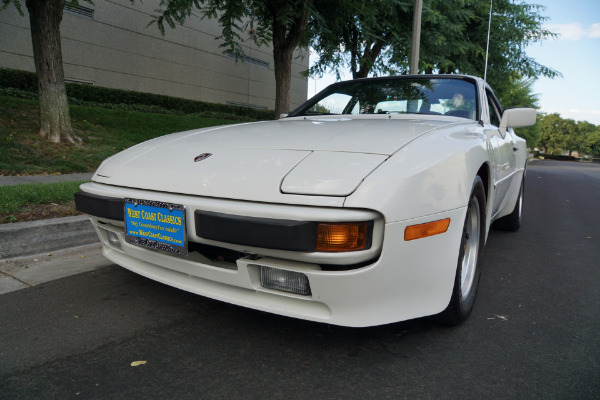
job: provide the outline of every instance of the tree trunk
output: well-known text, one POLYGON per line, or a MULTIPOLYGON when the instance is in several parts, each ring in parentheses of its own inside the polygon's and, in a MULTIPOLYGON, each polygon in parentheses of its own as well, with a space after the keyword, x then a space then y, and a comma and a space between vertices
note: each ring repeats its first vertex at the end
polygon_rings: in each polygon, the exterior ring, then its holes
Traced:
MULTIPOLYGON (((385 44, 385 40, 378 40, 374 43, 367 43, 365 46, 365 50, 362 56, 362 63, 360 59, 356 61, 359 66, 359 71, 353 71, 353 79, 367 78, 376 60, 380 54, 382 49, 385 44)), ((384 33, 380 35, 384 38, 384 33)))
POLYGON ((366 78, 368 75, 370 71, 370 69, 368 66, 364 65, 357 71, 353 71, 353 79, 357 79, 366 78))
POLYGON ((74 134, 71 123, 64 80, 60 34, 60 24, 62 19, 65 0, 27 0, 26 5, 29 12, 35 66, 37 75, 38 88, 40 107, 40 135, 55 143, 66 141, 72 143, 78 143, 82 141, 74 134))
POLYGON ((285 114, 289 113, 290 103, 291 71, 293 50, 274 47, 273 51, 276 89, 275 106, 275 118, 279 118, 281 114, 285 114))
POLYGON ((305 29, 308 19, 309 9, 312 5, 312 0, 307 0, 302 11, 288 24, 285 20, 285 3, 274 0, 269 0, 268 6, 273 17, 272 26, 272 35, 273 51, 276 86, 275 113, 275 118, 279 118, 281 114, 289 114, 290 102, 291 73, 293 52, 298 45, 301 36, 305 29))

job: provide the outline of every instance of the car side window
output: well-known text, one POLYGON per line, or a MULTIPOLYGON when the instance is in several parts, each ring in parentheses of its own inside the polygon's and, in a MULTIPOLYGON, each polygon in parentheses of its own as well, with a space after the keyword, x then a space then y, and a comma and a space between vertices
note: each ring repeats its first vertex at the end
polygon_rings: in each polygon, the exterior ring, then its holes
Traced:
POLYGON ((340 93, 334 93, 329 96, 315 104, 308 110, 307 109, 307 114, 321 114, 325 115, 332 114, 342 114, 352 100, 352 96, 346 94, 340 93))
POLYGON ((495 126, 498 127, 500 126, 500 120, 501 116, 500 115, 499 108, 493 99, 492 95, 486 89, 486 96, 488 104, 489 114, 490 112, 490 123, 495 126))

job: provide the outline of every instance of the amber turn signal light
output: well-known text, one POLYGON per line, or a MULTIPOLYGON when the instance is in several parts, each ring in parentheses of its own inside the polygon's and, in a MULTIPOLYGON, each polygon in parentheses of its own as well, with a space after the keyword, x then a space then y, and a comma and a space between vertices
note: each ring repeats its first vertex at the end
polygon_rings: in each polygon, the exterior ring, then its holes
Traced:
POLYGON ((368 226, 367 222, 360 222, 356 223, 318 223, 316 251, 348 251, 361 250, 365 248, 367 244, 367 238, 368 226))
POLYGON ((450 218, 445 219, 431 222, 417 225, 409 226, 405 228, 405 232, 404 237, 405 241, 409 241, 413 240, 427 237, 447 232, 450 222, 450 218))

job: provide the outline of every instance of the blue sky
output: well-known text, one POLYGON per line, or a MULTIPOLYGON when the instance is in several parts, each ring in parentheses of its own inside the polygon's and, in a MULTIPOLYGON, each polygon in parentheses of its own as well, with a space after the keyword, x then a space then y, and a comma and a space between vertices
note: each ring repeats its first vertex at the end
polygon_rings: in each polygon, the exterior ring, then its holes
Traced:
POLYGON ((534 86, 534 92, 539 94, 541 111, 549 113, 558 112, 564 119, 585 120, 600 126, 600 0, 537 0, 534 2, 547 7, 543 14, 549 18, 545 25, 553 32, 561 34, 558 39, 533 45, 528 48, 527 53, 542 64, 558 70, 563 74, 563 78, 548 79, 540 77, 534 86))
MULTIPOLYGON (((554 68, 562 73, 564 77, 555 79, 541 78, 534 83, 534 92, 539 95, 540 111, 548 113, 558 113, 564 118, 569 118, 580 121, 585 120, 600 126, 600 0, 534 0, 526 2, 541 5, 547 8, 540 13, 549 18, 545 24, 548 29, 560 35, 558 39, 550 40, 530 45, 526 53, 542 64, 554 68)), ((309 97, 329 84, 335 82, 335 77, 327 75, 317 80, 309 79, 308 88, 309 97)), ((349 74, 343 79, 352 79, 349 74)), ((311 60, 315 57, 311 53, 311 60)))

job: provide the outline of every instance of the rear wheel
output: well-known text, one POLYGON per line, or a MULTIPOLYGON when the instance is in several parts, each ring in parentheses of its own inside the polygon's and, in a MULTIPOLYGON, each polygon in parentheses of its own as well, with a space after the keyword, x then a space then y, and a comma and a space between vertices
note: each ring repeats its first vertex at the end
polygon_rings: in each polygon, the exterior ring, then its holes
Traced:
POLYGON ((478 288, 481 273, 480 260, 485 238, 485 191, 481 178, 477 176, 474 183, 470 197, 460 245, 458 262, 452 295, 447 308, 437 316, 438 322, 449 325, 458 325, 468 318, 473 308, 478 288))
POLYGON ((513 210, 510 214, 503 217, 494 222, 494 227, 503 230, 512 231, 516 231, 520 228, 521 224, 522 216, 522 210, 524 195, 524 178, 523 178, 520 189, 517 201, 513 210))

